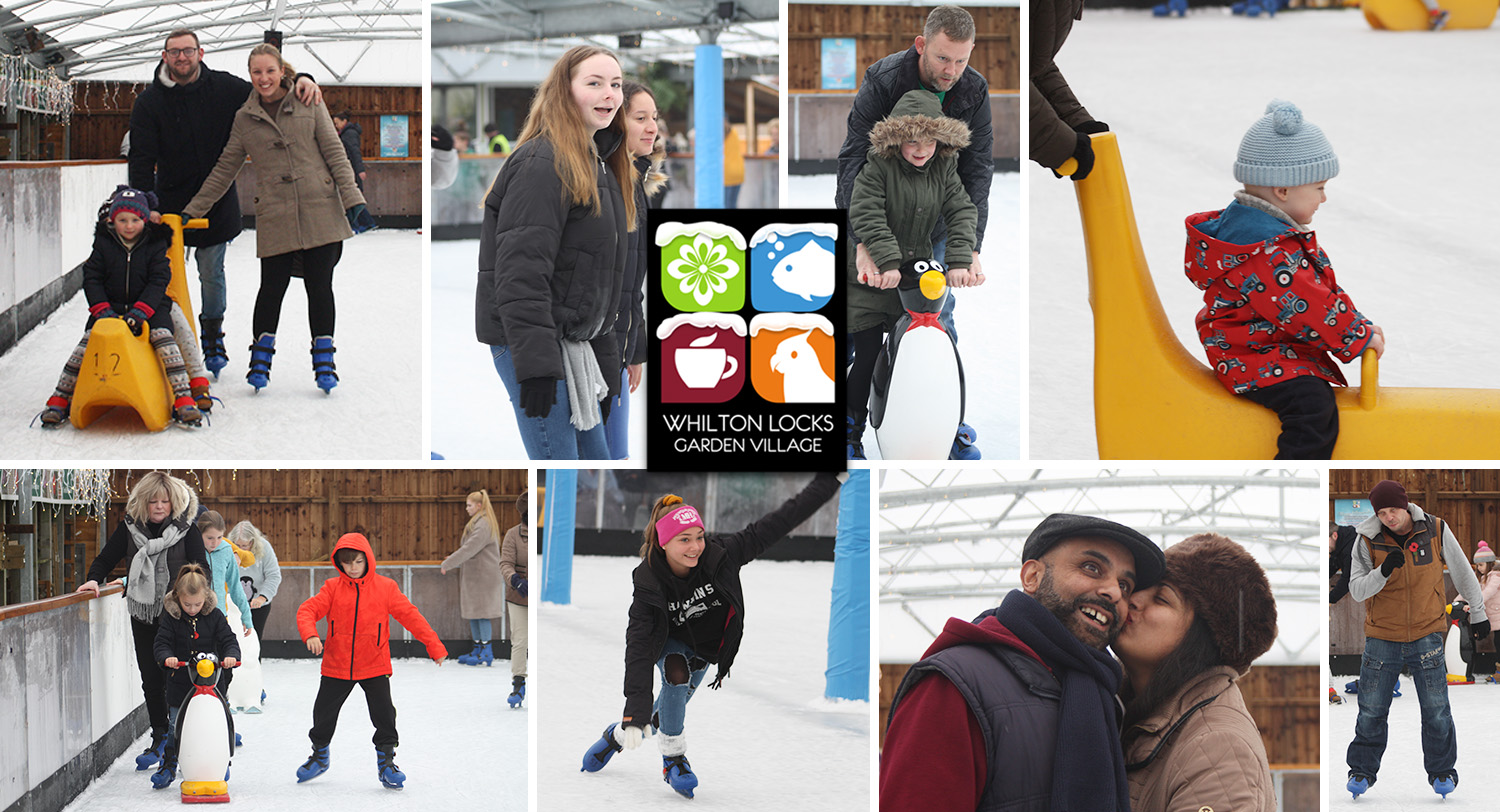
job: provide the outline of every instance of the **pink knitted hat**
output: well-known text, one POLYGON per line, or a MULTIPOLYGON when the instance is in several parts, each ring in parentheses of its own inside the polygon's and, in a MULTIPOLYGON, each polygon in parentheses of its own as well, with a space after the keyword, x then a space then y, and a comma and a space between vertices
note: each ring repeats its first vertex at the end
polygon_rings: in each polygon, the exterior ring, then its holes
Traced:
POLYGON ((1473 563, 1477 564, 1489 562, 1492 563, 1496 561, 1496 556, 1485 540, 1480 540, 1473 558, 1473 563))

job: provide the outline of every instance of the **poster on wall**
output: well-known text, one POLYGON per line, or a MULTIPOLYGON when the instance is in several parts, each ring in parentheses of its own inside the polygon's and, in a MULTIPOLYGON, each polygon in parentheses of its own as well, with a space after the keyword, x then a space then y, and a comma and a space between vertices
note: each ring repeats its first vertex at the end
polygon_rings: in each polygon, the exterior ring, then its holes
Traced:
POLYGON ((648 213, 648 236, 651 246, 647 293, 650 368, 659 372, 648 377, 647 465, 654 471, 720 470, 844 471, 845 379, 846 290, 844 276, 846 217, 837 210, 653 210, 648 213))
POLYGON ((380 120, 380 157, 384 158, 401 157, 408 157, 409 153, 408 141, 409 137, 408 115, 381 115, 380 120))
POLYGON ((821 42, 822 46, 821 73, 822 79, 821 87, 825 90, 856 90, 857 44, 854 38, 823 38, 821 42))

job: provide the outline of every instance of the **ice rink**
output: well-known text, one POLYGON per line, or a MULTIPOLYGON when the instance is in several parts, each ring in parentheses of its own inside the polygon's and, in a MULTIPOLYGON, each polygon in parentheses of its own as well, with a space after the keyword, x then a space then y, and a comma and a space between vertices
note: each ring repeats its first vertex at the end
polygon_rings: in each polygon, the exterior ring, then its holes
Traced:
MULTIPOLYGON (((871 807, 871 705, 866 702, 835 702, 823 699, 832 562, 753 561, 740 572, 746 598, 744 643, 721 690, 709 690, 713 667, 687 707, 687 756, 700 782, 692 803, 695 809, 769 810, 774 809, 867 811, 871 807)), ((573 560, 572 605, 542 604, 538 624, 545 646, 533 650, 534 669, 546 694, 538 708, 538 810, 655 809, 682 801, 661 779, 661 757, 653 740, 618 754, 597 774, 580 771, 582 756, 609 723, 621 719, 624 641, 635 558, 578 556, 573 560)))
MULTIPOLYGON (((985 459, 1018 459, 1020 446, 1021 322, 1024 298, 1021 269, 1021 194, 1019 173, 996 173, 992 184, 982 260, 987 282, 983 286, 955 291, 954 314, 965 378, 966 396, 965 421, 976 429, 978 446, 985 459)), ((835 176, 831 175, 790 176, 787 207, 832 207, 835 194, 835 176)), ((865 432, 865 447, 870 459, 880 459, 873 431, 865 432)))
MULTIPOLYGON (((1274 97, 1293 101, 1328 137, 1341 163, 1313 225, 1342 285, 1362 312, 1385 330, 1388 346, 1380 367, 1382 385, 1500 388, 1500 371, 1481 341, 1500 301, 1493 273, 1497 251, 1487 238, 1500 213, 1487 163, 1473 160, 1485 134, 1500 123, 1500 105, 1474 102, 1500 97, 1500 73, 1494 69, 1500 30, 1372 31, 1358 9, 1283 12, 1273 19, 1236 17, 1219 7, 1192 11, 1184 20, 1151 18, 1149 12, 1088 9, 1057 56, 1057 64, 1084 105, 1118 135, 1145 253, 1173 331, 1195 357, 1203 358, 1192 321, 1203 299, 1182 272, 1186 216, 1227 206, 1237 185, 1231 171, 1240 138, 1274 97), (1256 64, 1268 45, 1287 58, 1282 68, 1256 64)), ((1072 185, 1030 165, 1030 449, 1033 459, 1096 458, 1092 380, 1093 336, 1081 226, 1072 185)), ((1352 385, 1358 383, 1358 364, 1343 368, 1352 385)))
MULTIPOLYGON (((229 362, 212 391, 224 403, 215 405, 209 425, 194 431, 171 426, 159 433, 147 432, 133 413, 117 408, 82 431, 67 425, 52 431, 28 426, 43 408, 87 322, 87 302, 81 291, 0 358, 0 417, 8 457, 19 459, 412 459, 422 457, 422 235, 416 231, 380 230, 348 239, 333 280, 337 301, 336 358, 340 383, 328 396, 315 386, 312 375, 306 293, 302 283, 294 279, 284 298, 270 385, 258 393, 245 382, 251 339, 250 319, 260 279, 253 231, 232 242, 225 262, 229 297, 225 326, 229 362)), ((188 260, 188 282, 196 303, 199 292, 195 262, 188 260)))
MULTIPOLYGON (((463 808, 525 812, 527 808, 527 731, 529 710, 511 710, 504 701, 510 686, 509 662, 497 660, 491 667, 465 667, 450 658, 441 668, 429 660, 395 659, 391 685, 401 740, 395 762, 408 777, 401 791, 384 788, 378 780, 371 726, 362 692, 356 687, 344 705, 330 749, 330 769, 307 783, 298 784, 295 772, 311 751, 307 735, 319 681, 319 660, 311 659, 263 661, 267 701, 262 714, 236 714, 233 718, 244 743, 232 760, 229 787, 231 807, 319 812, 335 809, 391 810, 463 808)), ((154 790, 149 781, 153 771, 136 771, 134 758, 148 743, 144 736, 67 808, 71 812, 106 809, 128 812, 181 808, 179 782, 168 789, 154 790)))

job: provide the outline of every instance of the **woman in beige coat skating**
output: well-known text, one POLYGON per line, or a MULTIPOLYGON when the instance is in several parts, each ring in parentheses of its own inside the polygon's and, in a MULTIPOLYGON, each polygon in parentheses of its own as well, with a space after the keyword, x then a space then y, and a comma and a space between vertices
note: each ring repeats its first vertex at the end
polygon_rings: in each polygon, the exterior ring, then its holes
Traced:
POLYGON ((491 665, 493 661, 491 640, 492 618, 501 617, 504 612, 503 587, 500 564, 499 524, 486 489, 468 494, 465 507, 470 518, 465 527, 460 546, 441 563, 441 572, 445 575, 453 569, 459 569, 460 614, 469 621, 474 642, 474 650, 457 658, 464 665, 491 665))

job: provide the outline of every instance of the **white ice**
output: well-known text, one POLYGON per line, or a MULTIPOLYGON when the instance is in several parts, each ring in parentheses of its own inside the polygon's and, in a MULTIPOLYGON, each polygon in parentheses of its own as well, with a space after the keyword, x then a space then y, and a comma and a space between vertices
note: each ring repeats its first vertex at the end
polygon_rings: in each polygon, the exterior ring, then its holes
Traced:
MULTIPOLYGON (((212 412, 210 425, 192 432, 170 426, 159 434, 147 432, 133 413, 117 408, 82 431, 67 425, 53 431, 27 427, 44 406, 87 322, 87 302, 81 291, 0 358, 0 436, 4 436, 6 457, 21 459, 411 459, 421 457, 422 396, 421 391, 422 236, 415 231, 379 230, 347 240, 333 282, 337 298, 336 361, 340 382, 328 396, 315 386, 312 374, 305 288, 294 278, 284 298, 270 385, 257 394, 245 381, 251 339, 251 318, 260 276, 253 231, 232 242, 225 261, 229 298, 225 324, 229 363, 212 389, 222 401, 212 412)), ((196 303, 199 295, 195 262, 188 260, 188 283, 196 303)))
POLYGON ((1500 698, 1500 685, 1481 683, 1448 686, 1448 696, 1457 734, 1459 786, 1444 802, 1427 782, 1421 746, 1420 708, 1411 678, 1404 675, 1400 678, 1401 697, 1393 698, 1388 717, 1389 738, 1375 786, 1355 801, 1345 787, 1347 780, 1347 748, 1353 737, 1358 708, 1355 695, 1343 693, 1344 686, 1353 676, 1334 676, 1332 684, 1346 702, 1329 706, 1324 721, 1326 747, 1322 758, 1328 780, 1328 801, 1324 809, 1354 812, 1405 812, 1436 809, 1494 809, 1492 770, 1493 755, 1500 742, 1494 730, 1494 709, 1500 698))
MULTIPOLYGON (((528 460, 507 391, 493 365, 488 346, 478 342, 475 335, 474 303, 479 240, 433 241, 431 273, 431 372, 433 408, 431 424, 432 450, 448 459, 528 460)), ((644 459, 648 377, 652 372, 650 363, 644 366, 641 385, 631 397, 629 446, 632 459, 644 459)))
MULTIPOLYGON (((721 690, 709 690, 714 667, 688 705, 685 731, 688 758, 700 781, 693 803, 695 809, 775 809, 868 811, 871 800, 871 704, 864 702, 832 702, 823 698, 832 563, 755 561, 742 570, 747 622, 742 647, 721 690)), ((572 605, 542 604, 538 624, 546 645, 532 649, 538 699, 538 809, 657 809, 680 800, 661 779, 661 757, 653 740, 618 754, 598 773, 580 772, 582 757, 608 724, 621 719, 624 642, 635 558, 579 556, 573 560, 572 605)))
MULTIPOLYGON (((1495 246, 1489 236, 1500 215, 1492 165, 1484 159, 1486 135, 1500 125, 1500 92, 1496 30, 1397 32, 1371 30, 1358 9, 1286 11, 1272 19, 1236 17, 1217 7, 1191 11, 1186 18, 1153 19, 1147 11, 1087 10, 1058 55, 1058 65, 1084 106, 1117 133, 1147 260, 1175 334, 1195 356, 1202 357, 1193 324, 1202 296, 1182 273, 1186 215, 1227 206, 1236 187, 1230 171, 1241 136, 1273 97, 1292 101, 1330 138, 1341 166, 1313 223, 1341 284, 1364 314, 1383 327, 1389 344, 1380 366, 1382 385, 1500 388, 1500 365, 1494 364, 1483 340, 1496 313, 1495 246)), ((1092 381, 1092 318, 1079 216, 1071 184, 1030 165, 1030 453, 1036 459, 1096 458, 1092 381)), ((1358 364, 1343 368, 1352 385, 1358 383, 1358 364)))
MULTIPOLYGON (((996 173, 992 183, 984 247, 981 256, 987 281, 982 287, 955 290, 955 325, 965 377, 966 395, 965 421, 976 430, 976 445, 986 459, 1018 459, 1020 454, 1021 319, 1024 296, 1021 287, 1021 194, 1019 173, 996 173)), ((790 175, 787 207, 832 207, 836 184, 834 175, 790 175)), ((880 459, 874 431, 865 432, 865 449, 870 459, 880 459)))
MULTIPOLYGON (((356 687, 344 704, 330 750, 330 770, 313 780, 299 785, 295 773, 312 749, 307 736, 318 686, 320 662, 314 659, 263 661, 267 700, 263 714, 235 714, 233 720, 245 743, 234 755, 229 783, 230 807, 318 812, 334 809, 399 810, 454 804, 513 812, 527 811, 527 710, 512 710, 504 703, 510 676, 508 662, 496 661, 492 667, 465 667, 450 659, 440 668, 429 660, 395 659, 391 684, 400 740, 395 762, 408 777, 401 791, 383 788, 377 777, 373 732, 362 691, 356 687)), ((151 771, 136 771, 134 758, 148 744, 144 736, 65 809, 71 812, 100 809, 133 812, 180 807, 180 783, 159 791, 150 786, 151 771)))

